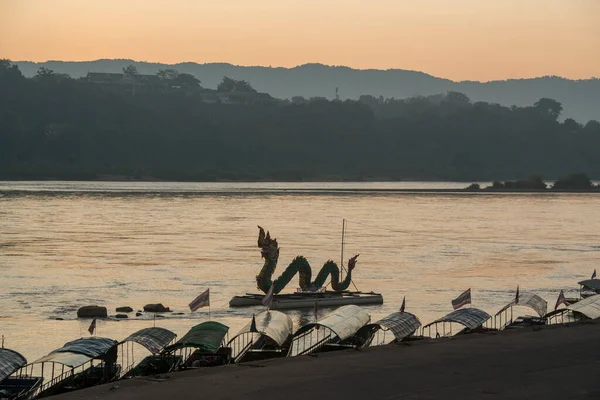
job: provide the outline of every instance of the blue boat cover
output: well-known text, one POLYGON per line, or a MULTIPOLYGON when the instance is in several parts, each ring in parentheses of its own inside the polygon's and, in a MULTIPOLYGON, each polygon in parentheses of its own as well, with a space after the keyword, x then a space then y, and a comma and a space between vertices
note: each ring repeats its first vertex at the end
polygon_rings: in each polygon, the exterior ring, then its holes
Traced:
POLYGON ((170 330, 158 327, 151 327, 142 329, 132 334, 120 342, 120 344, 129 341, 135 342, 147 348, 152 354, 156 354, 162 351, 171 341, 175 339, 177 335, 170 330))
POLYGON ((22 367, 27 363, 26 359, 22 355, 15 351, 8 349, 4 348, 0 348, 0 382, 1 382, 10 375, 17 370, 22 367))
POLYGON ((50 354, 67 352, 84 355, 93 359, 105 354, 114 346, 118 344, 116 340, 98 337, 91 337, 87 338, 81 338, 67 343, 61 348, 52 351, 50 354))
POLYGON ((490 315, 484 311, 476 308, 464 308, 456 310, 428 324, 423 327, 424 328, 431 326, 431 325, 443 322, 452 322, 460 324, 470 329, 475 329, 483 325, 490 317, 490 315))

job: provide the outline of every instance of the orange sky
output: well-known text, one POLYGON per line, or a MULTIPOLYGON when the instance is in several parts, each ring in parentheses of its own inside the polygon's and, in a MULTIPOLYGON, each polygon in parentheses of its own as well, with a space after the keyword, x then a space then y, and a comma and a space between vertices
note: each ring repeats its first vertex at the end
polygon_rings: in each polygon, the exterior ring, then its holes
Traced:
POLYGON ((310 62, 365 68, 393 68, 417 70, 456 80, 485 80, 552 75, 579 78, 600 77, 600 0, 162 0, 0 0, 0 57, 15 60, 91 60, 101 58, 128 58, 136 60, 172 63, 189 61, 200 62, 228 62, 240 65, 293 66, 310 62))

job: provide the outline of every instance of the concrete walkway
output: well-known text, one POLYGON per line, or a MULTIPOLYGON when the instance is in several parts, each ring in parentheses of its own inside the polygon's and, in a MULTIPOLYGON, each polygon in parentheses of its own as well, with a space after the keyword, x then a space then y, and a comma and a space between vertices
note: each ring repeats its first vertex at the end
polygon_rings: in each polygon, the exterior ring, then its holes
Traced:
POLYGON ((600 323, 587 323, 570 326, 553 326, 538 330, 517 330, 475 335, 403 345, 382 346, 361 351, 344 351, 319 355, 195 370, 154 378, 128 380, 58 396, 56 400, 93 399, 148 399, 279 399, 286 400, 303 399, 480 399, 600 399, 600 323))

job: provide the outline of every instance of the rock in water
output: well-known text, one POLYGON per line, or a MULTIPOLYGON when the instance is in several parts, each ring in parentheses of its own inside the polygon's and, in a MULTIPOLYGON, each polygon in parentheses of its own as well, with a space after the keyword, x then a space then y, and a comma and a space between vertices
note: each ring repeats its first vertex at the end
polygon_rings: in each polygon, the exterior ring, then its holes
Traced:
POLYGON ((156 312, 154 313, 161 312, 171 312, 170 308, 164 306, 160 303, 156 304, 148 304, 144 306, 144 311, 147 312, 156 312))
POLYGON ((115 318, 120 319, 126 319, 129 317, 125 314, 117 314, 116 313, 115 318))
POLYGON ((107 308, 99 306, 93 305, 91 306, 84 306, 78 309, 77 314, 77 318, 107 318, 107 308))
POLYGON ((134 310, 131 307, 127 306, 123 307, 118 307, 116 308, 116 312, 124 312, 129 313, 127 312, 131 312, 134 310))
POLYGON ((136 312, 136 317, 137 317, 144 315, 140 312, 136 312))

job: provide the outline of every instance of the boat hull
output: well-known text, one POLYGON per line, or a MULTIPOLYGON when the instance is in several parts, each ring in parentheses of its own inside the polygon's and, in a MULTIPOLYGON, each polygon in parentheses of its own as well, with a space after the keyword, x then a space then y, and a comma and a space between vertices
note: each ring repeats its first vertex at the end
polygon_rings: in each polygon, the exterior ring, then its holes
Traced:
MULTIPOLYGON (((370 305, 383 304, 383 297, 380 293, 348 292, 325 292, 316 294, 312 293, 299 293, 279 295, 274 296, 272 304, 270 308, 275 310, 292 309, 313 308, 316 300, 318 302, 319 307, 334 307, 351 304, 358 305, 370 305)), ((238 307, 261 306, 265 294, 247 294, 243 296, 234 296, 229 303, 229 307, 238 307)))

